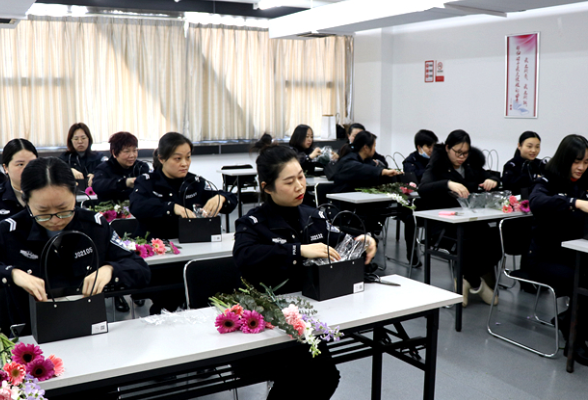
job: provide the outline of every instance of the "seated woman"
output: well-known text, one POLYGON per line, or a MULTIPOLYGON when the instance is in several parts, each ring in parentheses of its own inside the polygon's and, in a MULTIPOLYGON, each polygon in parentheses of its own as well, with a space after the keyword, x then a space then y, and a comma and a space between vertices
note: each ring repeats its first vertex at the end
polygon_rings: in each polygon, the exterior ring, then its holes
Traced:
POLYGON ((296 127, 290 139, 289 143, 290 147, 296 151, 298 159, 305 173, 310 174, 314 174, 316 166, 320 166, 317 159, 321 154, 321 149, 317 147, 313 147, 314 134, 312 128, 306 125, 301 124, 296 127))
MULTIPOLYGON (((588 210, 588 174, 585 173, 588 168, 588 139, 578 135, 569 135, 563 139, 554 155, 546 165, 543 177, 538 179, 532 191, 529 201, 534 220, 531 245, 526 261, 528 265, 526 269, 532 278, 547 283, 555 289, 559 296, 563 296, 572 294, 576 252, 562 247, 562 242, 581 238, 584 236, 588 210)), ((575 360, 584 365, 588 365, 588 349, 585 342, 588 338, 588 333, 585 318, 578 323, 578 330, 575 360)), ((569 324, 569 311, 560 317, 560 327, 567 341, 569 324)), ((579 295, 579 316, 586 311, 586 301, 579 295)))
MULTIPOLYGON (((431 158, 417 191, 422 198, 416 203, 419 210, 459 207, 456 196, 467 198, 470 193, 480 190, 488 191, 497 187, 499 182, 483 169, 484 161, 482 152, 472 147, 469 134, 462 130, 455 130, 449 134, 444 144, 436 144, 431 158)), ((494 278, 493 268, 501 257, 501 248, 497 229, 484 222, 472 222, 466 227, 470 230, 466 236, 462 263, 463 283, 463 307, 467 306, 469 293, 479 294, 488 305, 492 301, 494 278)), ((455 225, 433 221, 430 227, 434 237, 433 242, 452 251, 457 234, 455 225)))
MULTIPOLYGON (((338 154, 338 159, 340 159, 351 152, 351 145, 355 138, 358 133, 366 130, 362 124, 358 123, 354 123, 349 126, 348 130, 347 139, 347 143, 340 148, 338 154)), ((389 166, 386 157, 374 151, 374 154, 371 158, 374 162, 376 166, 379 166, 383 168, 388 168, 389 166)))
POLYGON ((421 129, 416 134, 414 140, 416 151, 408 155, 403 162, 403 169, 405 174, 414 174, 417 180, 415 183, 419 183, 426 169, 433 151, 434 146, 438 141, 438 137, 430 130, 421 129))
POLYGON ((72 125, 68 131, 67 142, 67 151, 61 154, 59 158, 68 164, 72 170, 76 180, 85 179, 87 186, 92 186, 92 180, 94 176, 94 171, 99 164, 107 159, 102 153, 92 151, 93 138, 87 125, 81 122, 72 125))
POLYGON ((231 213, 237 205, 236 195, 228 192, 214 190, 206 180, 189 172, 193 147, 192 142, 184 136, 175 132, 168 132, 160 138, 158 146, 154 153, 154 171, 139 177, 135 183, 135 188, 130 197, 130 211, 139 221, 139 235, 145 235, 148 231, 151 237, 165 239, 178 238, 178 219, 183 218, 196 218, 195 209, 202 208, 205 216, 215 216, 219 213, 231 213))
POLYGON ((149 164, 137 159, 138 153, 138 140, 134 135, 128 132, 119 132, 112 135, 109 140, 111 157, 96 167, 92 187, 100 202, 105 201, 121 201, 128 200, 138 175, 149 173, 149 164))
MULTIPOLYGON (((237 220, 233 257, 244 278, 257 287, 262 283, 274 287, 288 279, 287 283, 280 289, 279 293, 290 293, 302 290, 303 261, 308 258, 325 258, 329 255, 333 261, 341 257, 330 245, 335 245, 340 235, 339 230, 332 227, 317 209, 302 204, 306 187, 306 182, 303 170, 297 159, 295 152, 286 147, 273 145, 262 150, 256 161, 259 180, 265 203, 237 220), (330 243, 326 242, 330 230, 330 243)), ((339 375, 326 346, 321 347, 322 354, 313 360, 307 348, 300 345, 257 360, 253 369, 250 364, 248 369, 256 371, 263 368, 275 383, 267 399, 290 399, 299 398, 298 394, 292 392, 291 377, 301 371, 305 371, 308 386, 313 388, 312 399, 329 399, 338 385, 339 375)), ((376 251, 376 244, 373 238, 367 237, 368 243, 366 263, 370 261, 376 251)), ((363 235, 355 240, 364 240, 363 235)))
POLYGON ((524 200, 528 198, 535 180, 541 174, 544 167, 543 161, 537 157, 540 151, 541 139, 537 133, 530 131, 525 131, 520 135, 516 151, 513 159, 509 160, 503 167, 502 182, 504 189, 509 190, 515 195, 521 195, 524 200))
POLYGON ((0 183, 0 220, 8 218, 24 209, 25 203, 22 197, 21 182, 21 176, 22 172, 29 162, 37 158, 38 154, 36 149, 32 143, 25 139, 13 139, 4 146, 2 154, 2 164, 8 179, 0 183))
MULTIPOLYGON (((100 267, 94 292, 90 293, 97 272, 88 275, 83 281, 83 295, 88 296, 102 292, 105 285, 111 283, 123 288, 139 288, 147 285, 150 278, 150 270, 145 261, 133 252, 125 249, 119 238, 104 218, 91 211, 76 207, 76 182, 69 166, 57 158, 49 157, 31 161, 22 174, 22 190, 27 209, 0 223, 0 284, 6 292, 7 296, 2 296, 0 307, 0 323, 2 332, 8 333, 11 324, 27 323, 26 331, 30 332, 29 315, 29 294, 39 301, 47 301, 45 282, 41 277, 41 253, 47 241, 60 232, 74 230, 83 232, 91 237, 97 247, 100 267)), ((71 255, 86 254, 81 256, 83 266, 75 261, 70 268, 65 268, 61 265, 55 267, 61 271, 69 271, 70 275, 64 278, 70 285, 78 286, 94 254, 85 251, 88 246, 85 242, 86 246, 71 249, 71 255)))

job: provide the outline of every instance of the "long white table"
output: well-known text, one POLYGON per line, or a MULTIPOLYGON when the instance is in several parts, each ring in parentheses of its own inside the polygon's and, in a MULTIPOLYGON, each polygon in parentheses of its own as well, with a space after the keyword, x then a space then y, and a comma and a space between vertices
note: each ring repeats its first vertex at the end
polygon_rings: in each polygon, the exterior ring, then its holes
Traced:
MULTIPOLYGON (((94 395, 99 396, 99 391, 115 390, 118 386, 160 376, 170 372, 177 373, 234 361, 296 344, 288 335, 277 329, 249 335, 240 332, 220 335, 214 327, 215 310, 209 308, 190 311, 201 318, 203 322, 192 324, 149 325, 140 320, 129 320, 109 324, 109 333, 49 343, 40 345, 45 355, 54 354, 63 359, 66 372, 61 376, 41 383, 41 387, 47 391, 46 396, 51 400, 95 390, 94 395)), ((309 300, 318 312, 316 317, 332 326, 339 326, 349 336, 354 336, 357 330, 374 329, 374 337, 371 343, 369 338, 361 339, 371 346, 369 355, 373 355, 372 399, 381 399, 382 356, 385 352, 420 368, 425 371, 423 399, 434 399, 437 333, 439 318, 439 308, 460 302, 462 297, 454 293, 396 275, 383 278, 398 283, 400 287, 376 284, 367 284, 364 292, 320 302, 309 300), (426 360, 417 365, 417 361, 399 352, 397 342, 388 348, 379 341, 386 325, 400 321, 423 317, 427 319, 427 338, 412 339, 411 346, 422 344, 422 348, 426 348, 426 360)), ((34 343, 34 338, 30 336, 21 338, 24 343, 34 343)))
MULTIPOLYGON (((220 173, 225 176, 236 177, 237 194, 237 198, 238 204, 237 203, 238 215, 239 219, 242 215, 242 211, 241 194, 242 194, 240 181, 240 177, 253 176, 257 176, 257 171, 253 168, 238 168, 234 169, 226 169, 216 170, 220 173)), ((229 220, 229 216, 227 213, 226 218, 226 232, 230 232, 229 220)), ((229 189, 225 186, 224 189, 226 191, 229 189)), ((223 187, 225 181, 223 178, 223 187)))
MULTIPOLYGON (((423 211, 416 211, 412 214, 416 217, 424 219, 425 233, 425 264, 424 262, 425 283, 430 283, 431 263, 430 265, 431 255, 438 255, 444 258, 450 258, 455 261, 456 285, 456 291, 459 295, 463 293, 463 283, 461 277, 463 253, 463 241, 465 237, 465 227, 467 223, 478 221, 487 221, 498 220, 525 215, 521 212, 505 213, 500 210, 483 208, 485 209, 466 210, 457 206, 457 208, 427 210, 423 211), (430 227, 428 221, 437 221, 457 226, 457 250, 455 256, 448 256, 444 253, 431 249, 428 245, 430 241, 430 227), (457 212, 457 215, 440 215, 439 212, 457 212)), ((456 305, 456 318, 455 327, 456 331, 461 331, 462 323, 462 304, 461 302, 456 305)))
POLYGON ((222 241, 218 242, 190 243, 179 243, 177 239, 170 240, 178 247, 180 254, 172 254, 156 255, 145 259, 146 263, 151 266, 179 262, 186 262, 194 259, 232 257, 232 251, 234 243, 234 233, 226 233, 222 235, 222 241))

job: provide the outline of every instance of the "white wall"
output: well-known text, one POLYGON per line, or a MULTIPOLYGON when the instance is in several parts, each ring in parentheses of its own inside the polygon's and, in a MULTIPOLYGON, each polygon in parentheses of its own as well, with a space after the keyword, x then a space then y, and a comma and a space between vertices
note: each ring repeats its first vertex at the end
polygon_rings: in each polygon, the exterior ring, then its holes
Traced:
POLYGON ((475 16, 395 27, 358 33, 355 42, 355 120, 364 123, 382 139, 382 153, 389 154, 397 150, 406 155, 413 150, 413 135, 421 128, 432 129, 443 141, 451 130, 460 128, 470 133, 475 147, 498 150, 501 165, 511 158, 519 135, 525 130, 534 130, 542 136, 542 156, 552 155, 562 138, 569 133, 588 134, 588 29, 588 5, 583 4, 510 15, 506 19, 487 16, 475 16), (538 119, 504 119, 505 95, 505 35, 540 31, 538 119), (445 83, 424 83, 424 62, 431 59, 444 61, 445 83))

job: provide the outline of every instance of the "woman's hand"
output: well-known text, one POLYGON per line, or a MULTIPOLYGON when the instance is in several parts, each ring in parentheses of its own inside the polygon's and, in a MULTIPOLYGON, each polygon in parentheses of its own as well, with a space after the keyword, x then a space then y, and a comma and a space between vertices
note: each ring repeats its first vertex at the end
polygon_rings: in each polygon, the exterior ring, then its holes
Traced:
POLYGON ((402 175, 404 171, 400 171, 395 169, 383 169, 381 173, 381 176, 387 176, 391 177, 393 176, 402 175))
POLYGON ((82 292, 84 297, 88 297, 102 292, 105 286, 109 283, 112 278, 113 269, 112 265, 104 265, 97 270, 99 271, 95 271, 86 277, 84 279, 82 292), (92 292, 92 287, 94 284, 94 289, 92 292), (95 286, 94 281, 96 281, 95 286))
POLYGON ((325 258, 330 257, 330 261, 339 261, 341 258, 338 252, 333 248, 322 243, 314 243, 316 244, 302 245, 300 247, 301 255, 306 258, 310 259, 319 258, 325 258))
POLYGON ((88 174, 88 182, 87 186, 89 187, 93 186, 92 185, 94 174, 88 174))
POLYGON ((451 191, 456 193, 459 197, 463 198, 467 198, 470 194, 468 190, 463 184, 456 182, 452 181, 448 181, 448 189, 451 191))
POLYGON ((331 160, 333 161, 337 161, 339 159, 339 155, 337 153, 333 152, 331 152, 331 160))
POLYGON ((36 277, 21 270, 17 268, 13 268, 11 273, 13 282, 18 286, 22 288, 27 292, 35 297, 39 301, 47 301, 47 295, 45 289, 45 283, 43 279, 36 277))
POLYGON ((177 215, 182 218, 196 218, 196 216, 194 212, 178 204, 174 204, 174 214, 177 215))
POLYGON ((314 149, 309 156, 309 157, 311 160, 317 157, 321 154, 321 149, 317 147, 317 148, 314 149))
POLYGON ((483 188, 484 190, 489 191, 493 189, 497 186, 498 183, 494 180, 490 179, 486 179, 483 183, 479 185, 479 186, 483 188))
POLYGON ((575 207, 581 211, 587 213, 588 213, 588 202, 587 200, 583 200, 577 199, 575 202, 575 207))
POLYGON ((77 170, 73 168, 71 168, 72 173, 73 173, 75 180, 84 179, 84 177, 82 173, 77 170))
POLYGON ((133 177, 131 178, 127 178, 126 181, 126 186, 133 189, 136 178, 137 177, 133 177))
POLYGON ((215 217, 221 210, 226 199, 223 195, 216 195, 207 201, 203 208, 205 218, 206 217, 215 217))
POLYGON ((366 249, 365 247, 366 254, 366 258, 365 265, 369 264, 375 255, 377 250, 377 246, 376 241, 375 239, 369 236, 363 235, 358 236, 354 239, 357 241, 362 241, 366 240, 366 249))

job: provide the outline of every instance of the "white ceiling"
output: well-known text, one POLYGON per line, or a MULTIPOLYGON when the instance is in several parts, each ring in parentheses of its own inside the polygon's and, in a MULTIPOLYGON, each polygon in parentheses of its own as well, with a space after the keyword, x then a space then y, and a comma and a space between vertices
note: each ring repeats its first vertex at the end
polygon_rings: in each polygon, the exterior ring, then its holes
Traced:
POLYGON ((26 13, 35 0, 0 0, 0 18, 11 19, 26 19, 26 13))

